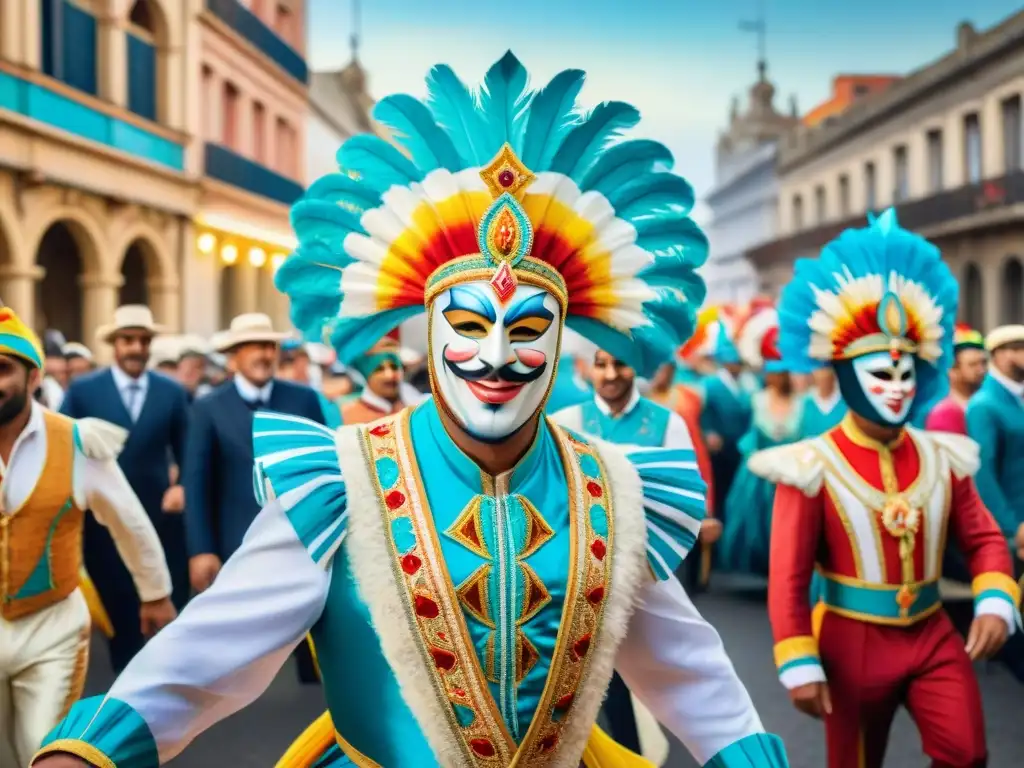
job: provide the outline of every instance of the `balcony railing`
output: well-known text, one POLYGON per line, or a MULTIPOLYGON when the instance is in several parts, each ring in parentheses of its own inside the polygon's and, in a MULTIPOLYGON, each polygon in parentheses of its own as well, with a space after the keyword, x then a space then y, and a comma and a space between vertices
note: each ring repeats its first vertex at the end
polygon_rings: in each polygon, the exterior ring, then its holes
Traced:
POLYGON ((206 6, 211 13, 257 48, 287 72, 290 76, 303 83, 308 81, 308 69, 304 58, 268 27, 255 15, 236 0, 206 0, 206 6))
POLYGON ((205 175, 257 195, 288 205, 294 203, 304 193, 301 185, 265 167, 243 157, 222 146, 208 143, 205 147, 205 175))
MULTIPOLYGON (((1024 170, 1018 170, 1004 176, 966 185, 895 205, 900 226, 913 230, 934 226, 985 211, 1003 208, 1024 202, 1024 170)), ((750 251, 747 255, 754 264, 766 265, 813 254, 847 228, 864 227, 866 216, 860 215, 842 221, 832 222, 798 232, 790 236, 769 242, 750 251)))

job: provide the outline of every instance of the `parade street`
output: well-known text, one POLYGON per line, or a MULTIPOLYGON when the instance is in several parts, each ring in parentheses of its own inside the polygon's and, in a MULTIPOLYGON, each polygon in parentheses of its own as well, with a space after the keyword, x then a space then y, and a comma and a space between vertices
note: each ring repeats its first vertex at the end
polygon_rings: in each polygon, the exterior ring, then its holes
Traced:
MULTIPOLYGON (((786 741, 792 768, 824 768, 823 728, 793 710, 776 678, 771 656, 772 644, 762 590, 726 591, 718 581, 716 590, 697 598, 698 607, 719 630, 740 674, 749 689, 767 729, 780 735, 786 741)), ((177 768, 271 768, 293 738, 324 709, 318 688, 300 686, 291 662, 280 674, 268 692, 247 709, 207 732, 181 757, 172 763, 177 768)), ((999 665, 978 666, 986 712, 990 753, 989 768, 1008 768, 1019 764, 1019 721, 1021 686, 999 665)), ((904 712, 899 715, 893 727, 886 765, 902 768, 923 765, 916 728, 904 712)), ((104 648, 99 640, 94 643, 87 695, 103 692, 112 680, 104 648)), ((692 768, 695 764, 677 743, 665 768, 692 768)))

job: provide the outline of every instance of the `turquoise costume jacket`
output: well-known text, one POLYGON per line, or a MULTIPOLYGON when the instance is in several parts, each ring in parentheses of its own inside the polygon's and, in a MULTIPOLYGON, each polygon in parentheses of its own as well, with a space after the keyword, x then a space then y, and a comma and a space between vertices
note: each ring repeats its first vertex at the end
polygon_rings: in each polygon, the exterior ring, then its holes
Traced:
POLYGON ((827 411, 823 411, 818 399, 809 392, 804 401, 799 429, 798 439, 807 439, 821 435, 839 425, 847 411, 847 406, 841 398, 837 399, 832 407, 827 411))
POLYGON ((641 397, 633 408, 621 416, 613 417, 603 412, 597 405, 593 398, 581 405, 581 424, 583 432, 620 445, 629 445, 661 448, 665 443, 665 437, 672 411, 646 398, 641 397))
MULTIPOLYGON (((260 412, 255 420, 255 491, 265 509, 236 557, 227 563, 216 583, 150 644, 106 696, 81 701, 47 739, 46 749, 105 756, 120 768, 151 768, 183 747, 196 723, 224 717, 253 696, 252 690, 268 683, 290 648, 310 630, 315 642, 327 701, 345 759, 332 749, 335 759, 385 768, 479 768, 508 765, 518 752, 520 766, 575 767, 596 714, 639 589, 652 578, 666 581, 694 542, 703 512, 703 487, 691 450, 639 450, 629 455, 543 421, 531 449, 511 472, 492 478, 461 452, 445 431, 433 400, 371 424, 333 431, 299 418, 260 412), (221 653, 190 653, 190 646, 213 642, 222 637, 221 653), (293 600, 276 585, 283 579, 293 586, 293 600)), ((704 761, 715 768, 784 768, 787 763, 779 740, 750 726, 704 761)))
POLYGON ((750 427, 752 415, 750 393, 737 384, 735 391, 725 384, 718 375, 705 377, 703 386, 704 406, 701 416, 701 428, 705 435, 718 434, 726 445, 737 443, 750 427))
POLYGON ((1006 536, 1012 537, 1024 519, 1024 404, 990 374, 985 378, 979 391, 969 401, 966 412, 968 436, 977 442, 981 449, 981 464, 974 481, 981 497, 1006 536))

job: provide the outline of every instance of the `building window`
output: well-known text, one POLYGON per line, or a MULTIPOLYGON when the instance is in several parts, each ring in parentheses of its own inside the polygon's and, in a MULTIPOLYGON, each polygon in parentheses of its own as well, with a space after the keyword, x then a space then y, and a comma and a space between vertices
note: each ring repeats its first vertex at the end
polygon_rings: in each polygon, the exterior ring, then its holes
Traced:
POLYGON ((277 161, 277 171, 283 175, 290 177, 295 176, 296 163, 295 130, 284 118, 279 117, 276 121, 275 130, 275 154, 277 161))
POLYGON ((793 196, 792 208, 793 228, 795 230, 802 230, 804 225, 803 202, 801 195, 797 194, 793 196))
POLYGON ((253 105, 253 159, 257 162, 264 165, 267 165, 266 148, 266 110, 262 103, 256 101, 253 105))
POLYGON ((223 89, 222 118, 222 143, 229 148, 234 149, 239 145, 238 127, 239 117, 238 113, 240 97, 238 89, 231 82, 225 82, 223 89))
POLYGON ((289 6, 284 3, 278 3, 275 10, 273 28, 280 38, 291 43, 292 35, 293 15, 289 6))
POLYGON ((898 203, 904 201, 909 197, 909 182, 908 151, 906 145, 899 145, 894 150, 894 179, 893 202, 898 203))
POLYGON ((157 120, 157 95, 159 91, 157 66, 158 60, 155 19, 150 0, 136 0, 129 15, 129 27, 127 33, 127 62, 128 108, 134 113, 151 120, 157 120))
POLYGON ((815 190, 815 216, 817 224, 822 224, 826 219, 827 214, 826 205, 826 191, 823 185, 818 185, 815 190))
POLYGON ((869 87, 865 84, 862 83, 855 85, 853 92, 855 97, 861 97, 869 93, 869 87))
POLYGON ((850 188, 849 177, 846 173, 839 176, 838 187, 838 194, 839 214, 840 218, 847 218, 850 214, 850 188))
POLYGON ((201 110, 203 126, 203 137, 206 141, 216 143, 221 139, 217 134, 215 117, 218 97, 215 87, 213 70, 207 65, 203 65, 201 69, 201 110))
POLYGON ((875 211, 877 200, 877 191, 876 186, 877 182, 876 175, 876 168, 874 162, 867 162, 864 166, 865 207, 868 212, 875 211))
POLYGON ((1003 269, 1002 290, 1002 324, 1016 324, 1024 322, 1024 267, 1018 257, 1012 256, 1007 259, 1003 269))
POLYGON ((1017 95, 1002 102, 1004 160, 1004 171, 1008 174, 1023 167, 1022 162, 1022 144, 1024 138, 1021 109, 1021 96, 1017 95))
POLYGON ((40 20, 42 69, 44 73, 59 80, 76 89, 92 95, 97 95, 97 24, 94 15, 67 0, 37 0, 40 4, 40 20))
POLYGON ((926 136, 928 165, 928 191, 933 194, 940 192, 943 187, 943 135, 941 130, 936 129, 928 132, 926 136))
POLYGON ((961 304, 962 320, 971 327, 980 330, 984 330, 983 291, 982 275, 979 267, 973 263, 968 263, 964 271, 962 283, 962 292, 963 300, 961 304))
POLYGON ((982 178, 982 141, 979 116, 976 112, 965 116, 963 121, 964 129, 965 176, 968 183, 979 183, 982 178))

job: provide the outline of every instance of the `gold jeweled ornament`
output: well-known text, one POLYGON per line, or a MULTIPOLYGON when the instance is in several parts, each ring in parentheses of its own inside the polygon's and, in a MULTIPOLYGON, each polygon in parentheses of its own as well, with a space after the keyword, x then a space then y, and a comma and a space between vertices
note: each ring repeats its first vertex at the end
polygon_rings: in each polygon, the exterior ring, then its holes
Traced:
POLYGON ((914 584, 915 578, 913 556, 916 538, 921 522, 921 511, 911 506, 904 496, 898 495, 889 498, 881 512, 881 520, 887 532, 899 540, 899 555, 901 563, 901 574, 903 583, 897 593, 895 598, 900 611, 900 617, 904 619, 908 618, 910 610, 917 598, 918 590, 914 584))
POLYGON ((491 162, 479 171, 480 175, 495 201, 484 218, 482 237, 482 251, 497 265, 489 285, 503 304, 509 300, 515 292, 518 282, 512 268, 528 251, 532 243, 532 231, 528 230, 529 222, 524 211, 519 206, 515 196, 535 180, 535 176, 518 158, 510 145, 506 143, 491 162))

